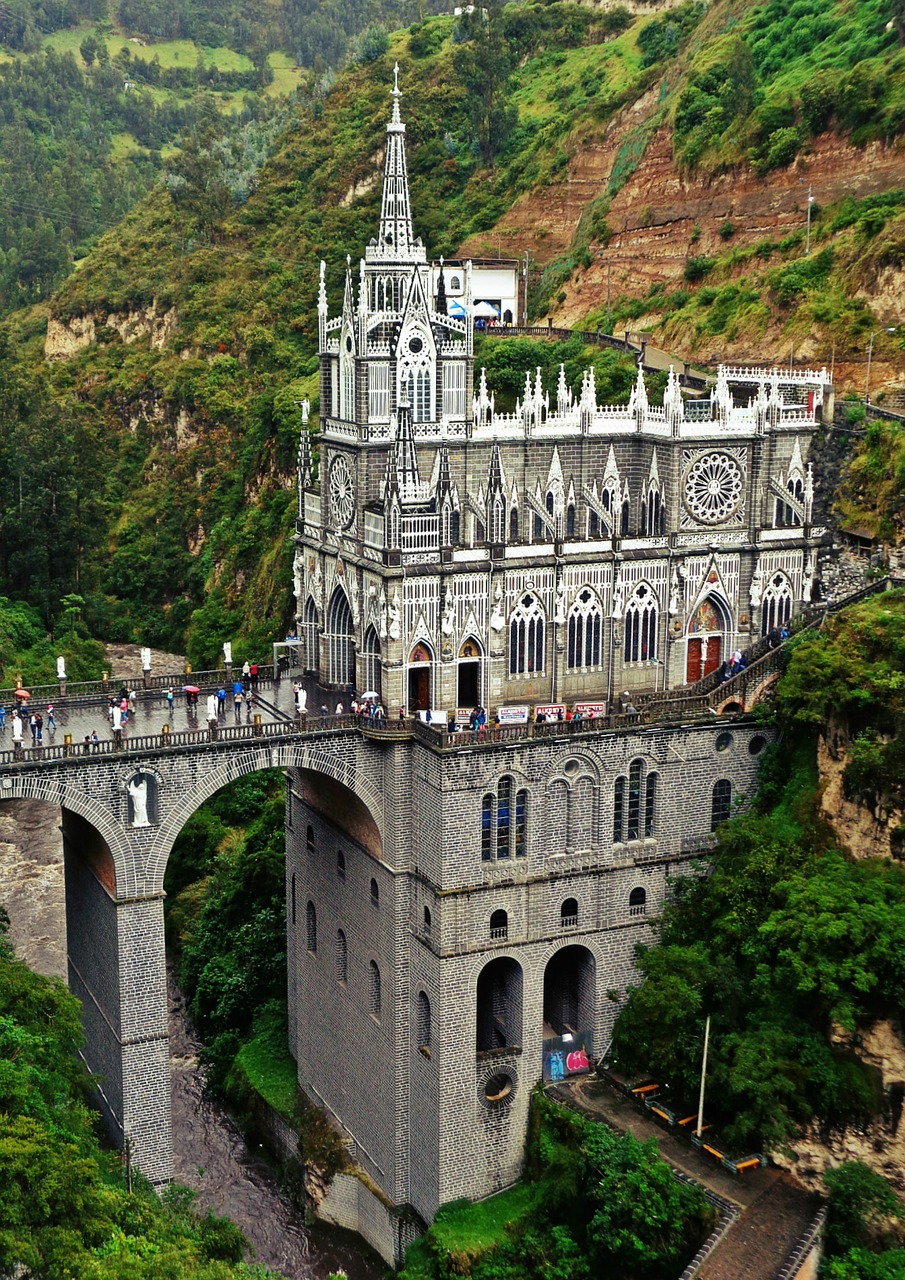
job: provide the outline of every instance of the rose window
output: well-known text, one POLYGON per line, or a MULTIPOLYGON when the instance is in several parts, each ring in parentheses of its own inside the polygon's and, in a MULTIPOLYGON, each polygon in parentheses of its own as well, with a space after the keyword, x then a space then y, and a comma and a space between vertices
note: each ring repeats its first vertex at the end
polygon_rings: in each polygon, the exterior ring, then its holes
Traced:
POLYGON ((687 509, 696 520, 702 523, 715 525, 723 522, 736 512, 741 502, 743 490, 743 477, 739 464, 728 454, 720 452, 710 452, 697 457, 686 469, 684 481, 684 501, 687 509))
POLYGON ((331 508, 335 525, 341 529, 345 529, 350 525, 354 514, 354 482, 346 459, 341 456, 334 459, 330 468, 329 485, 331 508))

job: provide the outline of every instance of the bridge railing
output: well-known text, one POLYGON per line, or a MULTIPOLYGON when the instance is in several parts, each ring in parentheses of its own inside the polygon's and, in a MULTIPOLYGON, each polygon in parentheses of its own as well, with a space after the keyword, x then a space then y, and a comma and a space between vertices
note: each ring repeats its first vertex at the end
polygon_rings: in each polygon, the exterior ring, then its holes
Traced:
MULTIPOLYGON (((119 737, 92 738, 52 745, 26 745, 0 752, 0 767, 14 765, 27 766, 67 760, 83 761, 87 758, 156 754, 162 751, 209 747, 218 743, 240 743, 263 739, 296 740, 300 735, 313 736, 341 731, 356 731, 362 727, 357 716, 349 715, 313 716, 304 721, 251 722, 240 725, 218 725, 212 729, 205 722, 194 729, 164 732, 157 734, 131 734, 125 729, 119 737)), ((406 726, 404 732, 410 732, 410 726, 406 726)))
MULTIPOLYGON (((138 701, 163 694, 171 687, 180 695, 187 685, 195 685, 205 692, 232 685, 234 681, 243 679, 241 667, 232 667, 190 672, 150 675, 147 683, 119 677, 102 680, 57 682, 53 684, 27 685, 31 703, 51 703, 62 705, 115 696, 121 688, 134 689, 138 701)), ((270 663, 259 665, 258 686, 270 686, 274 680, 274 665, 270 663)), ((18 701, 16 688, 0 689, 0 705, 13 705, 18 701)))

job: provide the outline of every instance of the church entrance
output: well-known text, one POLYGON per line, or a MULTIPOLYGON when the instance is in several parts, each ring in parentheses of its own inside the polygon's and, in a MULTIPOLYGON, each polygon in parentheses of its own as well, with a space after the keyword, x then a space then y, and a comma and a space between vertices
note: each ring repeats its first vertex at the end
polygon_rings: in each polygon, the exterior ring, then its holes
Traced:
POLYGON ((432 655, 430 649, 424 644, 418 644, 412 650, 409 659, 408 686, 408 713, 413 714, 419 711, 431 709, 431 683, 432 655))
POLYGON ((481 649, 475 640, 466 640, 460 648, 457 669, 457 708, 471 708, 481 704, 481 649))
POLYGON ((724 658, 723 650, 726 637, 726 626, 721 608, 712 599, 706 599, 699 604, 688 626, 686 670, 686 683, 693 683, 716 670, 724 658))

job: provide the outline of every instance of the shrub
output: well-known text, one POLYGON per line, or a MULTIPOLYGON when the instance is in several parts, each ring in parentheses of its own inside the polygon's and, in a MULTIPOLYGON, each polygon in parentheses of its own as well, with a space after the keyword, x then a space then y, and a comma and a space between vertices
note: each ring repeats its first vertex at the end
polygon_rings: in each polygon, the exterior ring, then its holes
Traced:
POLYGON ((697 283, 706 277, 716 264, 715 258, 703 256, 689 258, 686 262, 684 270, 684 279, 690 283, 697 283))

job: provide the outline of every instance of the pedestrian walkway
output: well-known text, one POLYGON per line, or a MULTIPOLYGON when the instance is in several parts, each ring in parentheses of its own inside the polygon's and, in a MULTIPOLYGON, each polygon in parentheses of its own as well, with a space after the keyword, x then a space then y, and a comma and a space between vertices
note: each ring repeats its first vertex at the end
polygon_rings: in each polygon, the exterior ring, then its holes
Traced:
POLYGON ((550 1088, 548 1094, 590 1117, 603 1121, 618 1133, 631 1133, 641 1142, 655 1136, 662 1156, 672 1167, 739 1208, 739 1216, 697 1273, 698 1280, 776 1280, 795 1246, 807 1230, 819 1209, 819 1198, 798 1188, 789 1175, 772 1167, 756 1168, 736 1176, 639 1111, 631 1100, 598 1076, 583 1076, 550 1088))

